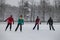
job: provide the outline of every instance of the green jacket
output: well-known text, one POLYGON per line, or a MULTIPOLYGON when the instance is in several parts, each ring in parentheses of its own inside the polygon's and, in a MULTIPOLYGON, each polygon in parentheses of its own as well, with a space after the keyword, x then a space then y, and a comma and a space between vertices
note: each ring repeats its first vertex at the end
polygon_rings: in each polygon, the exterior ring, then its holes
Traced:
POLYGON ((18 24, 23 25, 24 23, 24 19, 20 19, 19 17, 18 22, 18 24))

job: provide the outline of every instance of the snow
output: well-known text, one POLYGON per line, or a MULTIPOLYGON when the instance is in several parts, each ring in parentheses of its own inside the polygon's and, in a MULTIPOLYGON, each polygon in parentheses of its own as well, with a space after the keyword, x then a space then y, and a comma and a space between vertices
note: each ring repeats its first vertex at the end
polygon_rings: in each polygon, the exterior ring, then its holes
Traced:
POLYGON ((49 27, 50 26, 45 23, 41 23, 43 24, 39 25, 39 29, 38 32, 36 27, 35 30, 32 30, 33 26, 34 28, 34 23, 28 23, 26 22, 24 23, 22 32, 21 33, 19 28, 15 33, 15 29, 17 25, 17 22, 15 22, 15 23, 12 27, 12 31, 9 31, 9 27, 6 32, 5 30, 7 23, 5 22, 0 22, 0 40, 60 40, 60 23, 54 23, 54 27, 56 30, 55 31, 51 30, 50 32, 49 27))

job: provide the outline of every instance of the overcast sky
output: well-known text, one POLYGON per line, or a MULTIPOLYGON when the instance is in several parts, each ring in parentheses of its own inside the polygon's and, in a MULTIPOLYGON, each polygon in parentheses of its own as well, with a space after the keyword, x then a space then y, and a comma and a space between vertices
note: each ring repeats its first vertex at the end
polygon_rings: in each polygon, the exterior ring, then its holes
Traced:
MULTIPOLYGON (((5 3, 8 4, 12 5, 13 6, 18 6, 19 4, 17 3, 21 0, 6 0, 5 3)), ((53 5, 54 4, 54 0, 50 0, 50 4, 53 5)), ((40 2, 40 0, 35 0, 35 2, 40 2)))

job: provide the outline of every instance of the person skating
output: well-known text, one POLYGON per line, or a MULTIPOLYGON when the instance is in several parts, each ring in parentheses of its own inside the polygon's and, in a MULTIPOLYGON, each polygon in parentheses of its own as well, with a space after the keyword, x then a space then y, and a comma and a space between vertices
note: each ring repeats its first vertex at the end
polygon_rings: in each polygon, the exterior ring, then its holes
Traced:
POLYGON ((14 20, 12 16, 12 15, 5 20, 6 22, 7 20, 7 25, 5 30, 5 32, 10 25, 10 32, 12 27, 12 22, 14 25, 14 20))
POLYGON ((39 17, 37 16, 35 23, 35 26, 33 28, 33 31, 37 25, 37 30, 39 30, 39 24, 41 24, 39 17))
POLYGON ((50 31, 52 28, 55 32, 55 30, 53 26, 53 18, 52 20, 51 16, 47 22, 47 24, 49 24, 50 31))
POLYGON ((24 24, 24 20, 22 15, 20 15, 20 17, 18 19, 18 23, 16 28, 15 30, 16 32, 18 28, 20 25, 20 30, 22 33, 22 25, 24 24))

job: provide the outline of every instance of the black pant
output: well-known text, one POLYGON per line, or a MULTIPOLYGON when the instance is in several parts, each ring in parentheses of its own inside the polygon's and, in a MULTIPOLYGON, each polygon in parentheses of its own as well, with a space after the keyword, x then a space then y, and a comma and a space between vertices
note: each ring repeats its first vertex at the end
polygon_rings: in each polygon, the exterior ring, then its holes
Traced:
POLYGON ((52 26, 54 25, 49 25, 50 30, 53 29, 55 31, 54 27, 52 26))
POLYGON ((22 30, 22 25, 21 25, 22 24, 18 24, 15 30, 16 32, 19 26, 20 25, 20 30, 21 32, 22 30))
POLYGON ((10 23, 8 23, 5 30, 6 31, 10 24, 10 30, 11 32, 12 24, 10 23))
POLYGON ((39 30, 39 24, 36 24, 35 25, 33 28, 33 31, 36 27, 36 25, 37 25, 37 30, 39 30))

